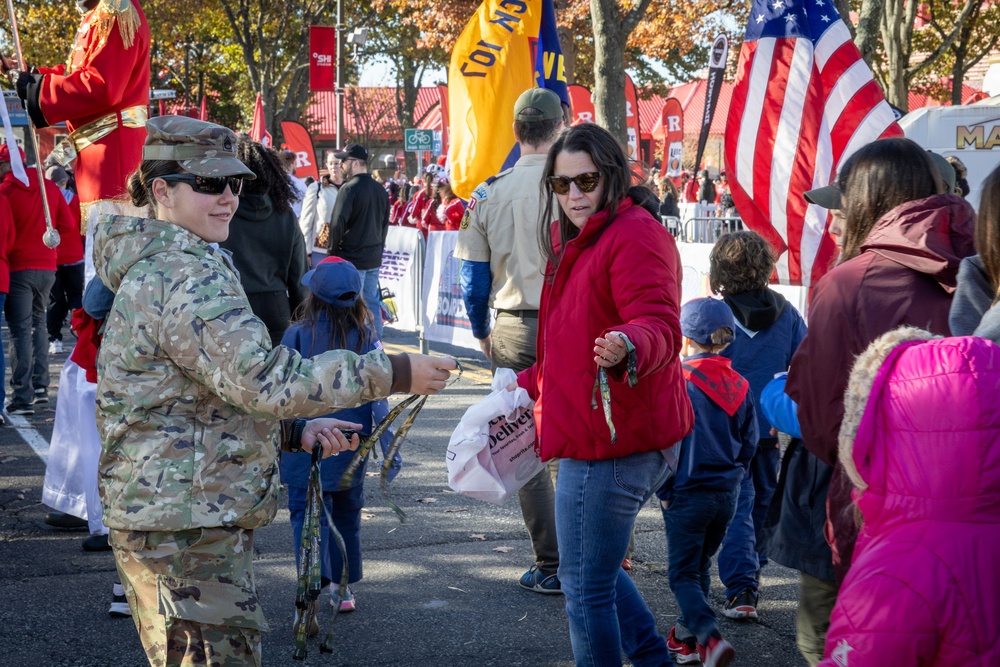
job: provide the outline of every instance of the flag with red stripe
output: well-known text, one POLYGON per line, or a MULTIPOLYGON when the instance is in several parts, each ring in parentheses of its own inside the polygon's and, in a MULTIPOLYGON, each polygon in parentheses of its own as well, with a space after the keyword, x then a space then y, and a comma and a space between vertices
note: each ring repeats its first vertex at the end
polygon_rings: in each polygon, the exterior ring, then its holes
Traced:
POLYGON ((831 183, 844 161, 860 147, 879 138, 903 135, 890 108, 831 0, 754 0, 742 48, 725 133, 725 161, 732 197, 739 213, 746 225, 766 238, 778 250, 777 277, 782 284, 813 285, 837 260, 837 247, 828 232, 828 210, 804 201, 804 192, 831 183))

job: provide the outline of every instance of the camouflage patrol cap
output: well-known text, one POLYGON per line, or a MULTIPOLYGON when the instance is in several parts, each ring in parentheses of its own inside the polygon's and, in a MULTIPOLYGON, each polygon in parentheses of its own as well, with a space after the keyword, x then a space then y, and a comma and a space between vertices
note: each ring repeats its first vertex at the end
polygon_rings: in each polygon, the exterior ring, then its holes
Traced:
POLYGON ((210 177, 239 176, 251 180, 257 176, 237 158, 237 136, 232 130, 219 125, 184 116, 159 116, 146 121, 147 136, 143 148, 143 160, 175 160, 185 171, 199 176, 210 177))

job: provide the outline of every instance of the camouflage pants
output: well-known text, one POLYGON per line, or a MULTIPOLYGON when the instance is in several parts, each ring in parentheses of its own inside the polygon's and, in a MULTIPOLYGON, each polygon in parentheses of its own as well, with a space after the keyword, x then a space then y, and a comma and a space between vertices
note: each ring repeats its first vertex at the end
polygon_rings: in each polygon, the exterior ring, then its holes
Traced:
POLYGON ((223 667, 261 664, 260 631, 268 629, 257 596, 252 569, 253 531, 237 528, 205 528, 174 532, 141 532, 110 530, 109 540, 114 550, 117 566, 142 644, 152 667, 187 665, 223 667))

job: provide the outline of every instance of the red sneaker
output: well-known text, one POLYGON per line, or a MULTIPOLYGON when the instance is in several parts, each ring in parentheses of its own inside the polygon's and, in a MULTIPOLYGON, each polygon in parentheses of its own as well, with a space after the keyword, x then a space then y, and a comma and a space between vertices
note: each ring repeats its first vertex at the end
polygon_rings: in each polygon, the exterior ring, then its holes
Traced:
POLYGON ((697 664, 701 662, 701 657, 695 639, 691 638, 681 641, 676 638, 674 626, 672 627, 668 636, 665 640, 667 649, 673 659, 675 664, 679 665, 686 664, 697 664))
POLYGON ((711 637, 705 646, 698 646, 698 648, 704 667, 728 667, 735 658, 735 651, 731 644, 720 637, 711 637))

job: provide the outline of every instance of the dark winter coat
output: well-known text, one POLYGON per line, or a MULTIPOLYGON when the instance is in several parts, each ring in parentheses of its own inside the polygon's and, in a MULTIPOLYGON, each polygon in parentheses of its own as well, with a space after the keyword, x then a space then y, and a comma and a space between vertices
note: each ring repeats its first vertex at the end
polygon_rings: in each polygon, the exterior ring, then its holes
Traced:
POLYGON ((242 284, 255 314, 263 320, 272 334, 272 344, 277 344, 288 325, 291 315, 308 294, 308 290, 300 282, 307 268, 305 242, 298 226, 297 218, 290 207, 282 211, 275 210, 269 195, 244 194, 240 198, 239 206, 230 224, 230 237, 219 245, 230 252, 242 284))
POLYGON ((359 173, 342 185, 338 194, 331 220, 329 254, 351 261, 359 271, 375 269, 381 266, 383 250, 388 231, 390 209, 388 195, 384 188, 367 173, 359 173))
MULTIPOLYGON (((974 254, 975 213, 970 205, 959 197, 948 193, 899 205, 878 221, 863 244, 859 255, 836 267, 818 283, 811 307, 809 330, 792 361, 786 391, 796 401, 804 445, 824 463, 836 467, 838 436, 844 412, 843 399, 854 358, 862 353, 875 338, 902 325, 916 326, 944 336, 949 335, 948 317, 960 260, 974 254)), ((829 538, 839 579, 849 567, 857 532, 849 483, 838 467, 832 475, 828 497, 829 538)))

